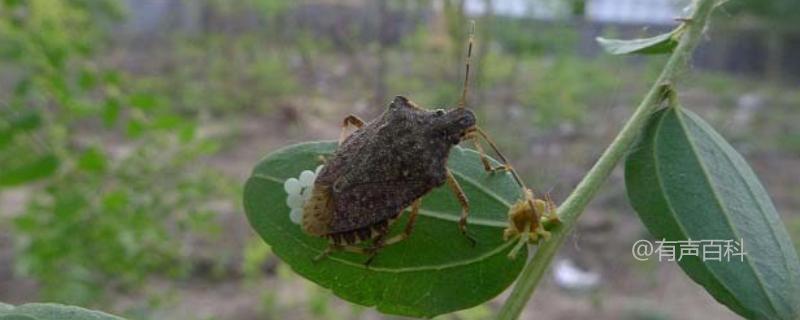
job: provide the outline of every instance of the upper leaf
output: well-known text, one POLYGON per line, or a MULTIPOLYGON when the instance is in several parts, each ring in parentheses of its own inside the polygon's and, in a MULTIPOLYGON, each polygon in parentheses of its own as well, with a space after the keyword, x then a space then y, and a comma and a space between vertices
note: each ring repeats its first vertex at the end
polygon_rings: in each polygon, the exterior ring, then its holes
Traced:
POLYGON ((48 303, 36 303, 26 304, 15 307, 8 305, 0 304, 0 320, 27 320, 31 319, 40 320, 124 320, 123 318, 98 311, 81 308, 79 307, 48 303))
POLYGON ((671 53, 678 43, 677 39, 682 29, 679 27, 667 33, 657 35, 652 37, 628 40, 615 39, 611 39, 600 37, 596 38, 606 52, 616 55, 627 54, 658 54, 671 53))
POLYGON ((648 229, 658 239, 675 240, 733 240, 741 243, 745 255, 743 260, 737 257, 720 261, 705 260, 697 256, 683 256, 679 263, 683 270, 719 301, 746 318, 767 319, 800 319, 800 261, 783 224, 769 197, 752 170, 745 161, 725 140, 697 115, 678 106, 658 111, 650 120, 643 136, 627 159, 625 171, 627 192, 633 206, 648 229))
MULTIPOLYGON (((502 239, 509 208, 521 195, 520 189, 508 173, 486 173, 475 151, 455 147, 451 152, 448 164, 470 200, 469 232, 478 239, 474 248, 458 230, 460 208, 453 194, 446 187, 436 189, 423 198, 422 205, 413 233, 407 240, 386 247, 377 256, 368 268, 364 264, 367 257, 341 251, 316 263, 311 260, 326 248, 327 240, 306 235, 299 226, 291 222, 283 184, 286 179, 296 177, 305 169, 312 169, 319 165, 319 156, 332 154, 337 144, 331 142, 316 142, 290 146, 270 154, 257 165, 245 186, 244 199, 245 210, 252 226, 271 247, 274 252, 302 276, 332 290, 338 296, 358 304, 377 307, 380 312, 421 317, 429 317, 470 307, 485 302, 501 292, 514 281, 526 260, 525 256, 510 261, 506 256, 513 244, 502 239)), ((403 214, 393 225, 391 233, 395 234, 405 226, 407 214, 403 214)))

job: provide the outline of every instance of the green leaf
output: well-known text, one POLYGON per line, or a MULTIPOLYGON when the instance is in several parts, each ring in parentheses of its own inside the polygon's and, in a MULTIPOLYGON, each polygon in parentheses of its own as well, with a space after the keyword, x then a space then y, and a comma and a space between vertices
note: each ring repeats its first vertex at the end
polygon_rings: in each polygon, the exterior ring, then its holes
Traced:
POLYGON ((2 148, 9 144, 17 133, 35 130, 36 129, 41 126, 42 120, 38 112, 34 109, 27 109, 15 114, 10 114, 6 112, 0 112, 0 148, 2 148))
POLYGON ((760 319, 800 319, 800 262, 787 232, 767 193, 752 170, 741 156, 712 128, 698 116, 680 107, 673 107, 659 111, 650 119, 643 136, 626 161, 626 187, 631 202, 641 219, 655 238, 670 240, 732 240, 741 242, 745 256, 711 262, 695 256, 683 256, 679 263, 684 272, 701 285, 717 300, 744 317, 760 319))
POLYGON ((157 97, 153 94, 145 93, 135 93, 130 96, 129 101, 132 107, 144 110, 151 110, 157 106, 159 101, 157 97))
POLYGON ((14 133, 13 130, 6 128, 0 128, 0 149, 3 149, 10 144, 14 137, 14 133))
POLYGON ((145 123, 139 120, 135 119, 130 119, 127 123, 126 132, 127 136, 131 138, 136 138, 141 137, 144 133, 146 129, 145 123))
POLYGON ((7 315, 0 315, 0 320, 39 320, 39 319, 28 315, 14 314, 9 314, 7 315))
POLYGON ((28 109, 10 118, 9 121, 11 128, 16 131, 30 131, 35 129, 41 126, 42 121, 41 117, 37 111, 32 109, 28 109))
POLYGON ((121 105, 118 99, 114 97, 110 97, 105 100, 102 111, 101 116, 105 125, 109 127, 113 126, 119 117, 121 109, 121 105))
POLYGON ((0 186, 14 186, 50 176, 56 171, 59 165, 59 160, 55 155, 51 154, 40 156, 37 159, 14 166, 7 167, 0 171, 0 186))
POLYGON ((83 152, 78 161, 78 165, 81 169, 93 172, 101 172, 105 170, 107 166, 107 158, 103 151, 96 147, 92 147, 83 152))
MULTIPOLYGON (((430 317, 478 305, 496 296, 515 280, 526 260, 525 254, 511 261, 506 256, 513 244, 504 242, 502 238, 510 205, 522 196, 519 188, 508 173, 485 173, 476 152, 456 147, 451 152, 448 164, 470 200, 471 204, 469 230, 479 241, 473 248, 457 228, 461 208, 447 187, 437 188, 423 198, 422 205, 414 231, 407 240, 387 247, 380 252, 368 268, 364 266, 366 256, 344 252, 338 252, 316 263, 311 260, 326 248, 327 240, 304 234, 299 226, 290 221, 283 184, 286 179, 299 176, 302 170, 314 170, 319 164, 319 155, 331 155, 337 145, 332 142, 314 142, 289 146, 270 154, 257 165, 245 186, 244 197, 245 210, 252 226, 271 247, 276 254, 302 276, 324 287, 332 289, 335 294, 344 299, 364 306, 376 306, 380 312, 419 317, 430 317)), ((403 214, 392 227, 392 235, 404 227, 407 214, 403 214)))
POLYGON ((161 115, 156 117, 155 118, 151 126, 151 127, 155 129, 166 130, 172 130, 177 128, 184 122, 184 118, 177 115, 161 115))
POLYGON ((78 76, 78 84, 82 90, 91 90, 97 86, 97 77, 94 71, 88 68, 84 68, 79 71, 78 76))
POLYGON ((4 306, 0 304, 0 320, 28 320, 32 319, 39 320, 125 320, 122 318, 98 311, 90 310, 78 307, 48 303, 32 303, 22 305, 15 307, 7 305, 4 306))
POLYGON ((103 81, 108 85, 119 86, 122 82, 122 76, 119 71, 115 70, 103 70, 102 73, 103 81))
POLYGON ((12 9, 22 4, 23 2, 23 0, 4 0, 4 4, 9 8, 7 9, 12 9))
POLYGON ((682 28, 679 27, 670 32, 647 38, 634 39, 630 40, 612 39, 597 37, 596 39, 606 52, 616 55, 629 54, 663 54, 672 52, 678 43, 677 39, 680 34, 682 28))
POLYGON ((194 139, 197 131, 196 124, 191 122, 187 122, 183 123, 179 129, 177 133, 179 140, 183 143, 187 143, 194 139))

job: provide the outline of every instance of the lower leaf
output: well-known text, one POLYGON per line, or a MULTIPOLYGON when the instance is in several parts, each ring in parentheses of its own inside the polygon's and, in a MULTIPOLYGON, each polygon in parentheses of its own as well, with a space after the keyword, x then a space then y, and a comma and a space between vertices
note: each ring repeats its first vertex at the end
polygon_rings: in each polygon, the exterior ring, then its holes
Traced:
POLYGON ((694 240, 712 244, 716 241, 734 241, 740 245, 742 255, 734 255, 720 261, 707 259, 706 252, 681 257, 678 262, 685 273, 702 286, 715 298, 740 315, 752 319, 800 319, 800 262, 785 227, 765 190, 752 170, 741 156, 712 128, 697 115, 680 107, 671 107, 661 110, 652 116, 641 139, 627 158, 625 170, 627 193, 634 208, 652 235, 659 240, 678 241, 694 240))
MULTIPOLYGON (((319 155, 329 156, 337 145, 332 142, 317 142, 290 146, 270 154, 257 165, 245 186, 244 199, 245 210, 252 226, 279 257, 303 277, 331 290, 341 298, 361 305, 376 306, 380 312, 419 317, 430 317, 478 305, 496 296, 515 280, 526 260, 525 254, 512 261, 506 257, 514 243, 502 240, 509 206, 521 196, 518 185, 509 174, 500 172, 492 174, 485 172, 476 152, 456 147, 451 153, 448 165, 470 199, 469 231, 478 240, 474 248, 459 231, 457 225, 461 208, 447 187, 435 189, 422 199, 422 206, 413 232, 407 240, 385 247, 367 268, 364 263, 368 257, 354 253, 338 252, 318 262, 312 260, 327 247, 327 240, 307 235, 291 220, 284 183, 288 178, 299 177, 302 170, 312 170, 319 165, 319 155)), ((406 213, 393 224, 391 234, 396 234, 404 227, 406 213)))
POLYGON ((81 308, 80 307, 49 303, 33 303, 16 306, 7 305, 0 303, 0 320, 29 320, 33 319, 38 320, 124 320, 123 318, 98 311, 81 308))

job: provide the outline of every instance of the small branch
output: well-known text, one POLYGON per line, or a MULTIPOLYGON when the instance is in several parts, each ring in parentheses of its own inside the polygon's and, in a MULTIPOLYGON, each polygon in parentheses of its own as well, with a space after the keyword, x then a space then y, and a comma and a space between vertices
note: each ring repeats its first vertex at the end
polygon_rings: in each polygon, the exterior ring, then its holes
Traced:
POLYGON ((562 224, 552 230, 552 238, 540 244, 533 259, 525 266, 512 292, 500 312, 499 319, 511 320, 518 318, 559 248, 575 225, 577 220, 591 200, 640 133, 650 116, 664 98, 662 89, 663 85, 672 85, 687 62, 692 52, 699 42, 709 16, 718 0, 695 0, 694 11, 684 22, 687 28, 658 78, 643 99, 634 113, 588 173, 558 209, 562 224))

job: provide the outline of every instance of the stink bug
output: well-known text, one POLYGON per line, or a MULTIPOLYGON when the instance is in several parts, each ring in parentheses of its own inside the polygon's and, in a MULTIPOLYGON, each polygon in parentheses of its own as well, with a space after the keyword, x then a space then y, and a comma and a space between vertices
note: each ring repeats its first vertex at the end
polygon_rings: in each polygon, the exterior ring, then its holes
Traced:
POLYGON ((524 186, 516 173, 507 163, 494 144, 476 124, 476 115, 465 107, 474 30, 473 26, 468 45, 462 94, 456 108, 445 110, 425 110, 405 97, 397 96, 380 116, 367 123, 352 114, 343 120, 338 148, 330 159, 325 160, 325 164, 315 179, 310 197, 303 206, 301 227, 306 234, 328 238, 331 245, 316 259, 321 259, 335 250, 344 250, 371 255, 367 264, 382 247, 404 240, 411 234, 420 205, 421 198, 434 188, 447 184, 454 193, 462 208, 459 229, 474 246, 475 240, 468 235, 466 228, 469 206, 468 198, 446 165, 450 149, 464 140, 472 140, 487 171, 509 170, 520 185, 524 186), (390 225, 409 205, 412 209, 403 232, 392 237, 387 237, 390 225), (478 140, 483 138, 499 156, 504 165, 493 167, 483 152, 478 140), (346 136, 347 128, 352 125, 358 129, 346 136), (370 246, 356 246, 364 241, 372 241, 370 246))

